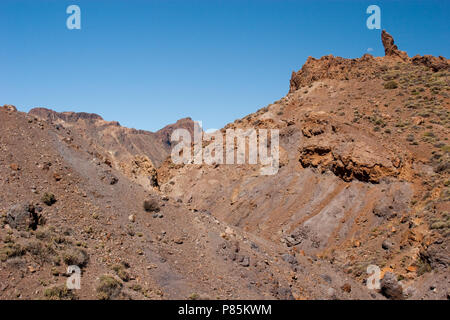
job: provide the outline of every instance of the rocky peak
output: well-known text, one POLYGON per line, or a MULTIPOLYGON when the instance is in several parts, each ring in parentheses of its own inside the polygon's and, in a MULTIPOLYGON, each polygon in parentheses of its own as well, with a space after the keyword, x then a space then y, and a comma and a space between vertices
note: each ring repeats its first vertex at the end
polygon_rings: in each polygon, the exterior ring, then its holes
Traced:
POLYGON ((183 118, 177 121, 176 123, 168 125, 161 129, 156 132, 156 134, 163 143, 169 146, 171 145, 171 135, 175 129, 185 129, 189 131, 191 135, 193 135, 194 125, 194 124, 193 120, 189 117, 185 118, 183 118))
POLYGON ((398 57, 404 60, 408 59, 408 56, 406 52, 398 50, 398 48, 396 44, 395 46, 394 39, 389 33, 382 29, 381 38, 385 51, 385 56, 389 56, 398 57))
POLYGON ((6 104, 2 106, 4 107, 3 108, 8 111, 15 112, 17 111, 16 107, 12 105, 6 104))

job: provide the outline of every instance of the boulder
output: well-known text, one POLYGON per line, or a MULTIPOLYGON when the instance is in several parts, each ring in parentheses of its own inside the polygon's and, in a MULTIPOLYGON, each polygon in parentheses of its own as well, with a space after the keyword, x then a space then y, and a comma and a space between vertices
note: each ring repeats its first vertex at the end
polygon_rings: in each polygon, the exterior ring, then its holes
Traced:
POLYGON ((397 300, 402 300, 403 298, 403 289, 400 283, 399 283, 395 274, 390 272, 387 272, 384 276, 380 283, 381 287, 381 293, 386 297, 390 299, 397 300))
POLYGON ((21 203, 15 205, 8 210, 6 219, 8 224, 13 228, 20 230, 24 230, 31 229, 36 230, 39 220, 39 216, 34 206, 30 204, 25 203, 21 203))

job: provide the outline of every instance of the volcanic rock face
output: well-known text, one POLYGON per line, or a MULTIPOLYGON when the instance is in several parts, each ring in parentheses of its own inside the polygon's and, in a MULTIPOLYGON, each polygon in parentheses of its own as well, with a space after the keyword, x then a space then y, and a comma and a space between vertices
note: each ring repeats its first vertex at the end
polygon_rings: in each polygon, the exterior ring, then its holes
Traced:
POLYGON ((330 56, 308 59, 302 69, 292 75, 289 94, 285 97, 221 129, 278 129, 280 134, 280 167, 276 176, 259 175, 259 165, 175 165, 170 158, 170 136, 177 127, 193 131, 192 119, 183 119, 154 133, 121 127, 118 122, 109 122, 94 114, 65 112, 59 113, 41 107, 25 114, 10 106, 0 108, 0 239, 0 293, 0 298, 16 299, 19 291, 22 299, 52 298, 184 299, 188 297, 252 299, 446 299, 450 285, 448 277, 448 252, 450 199, 449 108, 449 61, 443 57, 419 56, 411 58, 397 48, 392 37, 384 31, 381 37, 387 53, 385 57, 364 56, 356 60, 330 56), (68 264, 82 267, 82 289, 73 292, 57 288, 66 282, 65 272, 68 264), (383 278, 379 292, 366 288, 368 265, 379 266, 383 278), (49 206, 43 204, 45 194, 53 194, 58 201, 49 206), (105 282, 114 287, 114 294, 105 293, 105 282))

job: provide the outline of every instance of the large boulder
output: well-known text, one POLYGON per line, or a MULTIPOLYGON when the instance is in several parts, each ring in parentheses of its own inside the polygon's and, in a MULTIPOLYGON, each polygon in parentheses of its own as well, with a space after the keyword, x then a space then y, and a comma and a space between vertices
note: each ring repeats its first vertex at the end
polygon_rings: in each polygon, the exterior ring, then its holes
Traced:
POLYGON ((420 254, 421 258, 427 262, 434 269, 440 269, 445 270, 450 265, 449 250, 449 243, 450 241, 447 239, 443 241, 439 240, 432 244, 427 247, 426 249, 421 251, 420 254))
POLYGON ((387 272, 384 276, 380 283, 381 287, 381 293, 386 297, 390 299, 397 300, 402 300, 403 298, 403 289, 400 283, 399 283, 395 274, 390 272, 387 272))
POLYGON ((36 229, 39 221, 39 216, 34 206, 30 204, 26 203, 21 203, 15 205, 11 207, 7 213, 7 217, 6 218, 7 222, 11 227, 19 230, 36 229))

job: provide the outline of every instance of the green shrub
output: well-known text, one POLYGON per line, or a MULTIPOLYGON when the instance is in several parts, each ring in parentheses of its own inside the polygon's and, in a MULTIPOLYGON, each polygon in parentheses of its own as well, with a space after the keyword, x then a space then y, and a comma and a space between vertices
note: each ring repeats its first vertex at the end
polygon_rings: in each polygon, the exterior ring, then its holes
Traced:
POLYGON ((53 205, 56 201, 55 195, 51 193, 47 193, 47 192, 42 196, 41 200, 43 203, 49 206, 53 205))
POLYGON ((430 264, 427 261, 420 259, 417 262, 417 273, 419 276, 425 274, 423 273, 431 272, 432 269, 430 264))
POLYGON ((196 293, 192 293, 189 297, 188 299, 191 300, 198 300, 200 299, 200 295, 196 293))
POLYGON ((38 240, 34 240, 27 243, 25 246, 26 251, 30 253, 39 263, 51 262, 53 257, 57 254, 51 244, 46 244, 38 240))
POLYGON ((117 275, 122 281, 127 282, 130 280, 130 277, 128 273, 124 268, 124 266, 120 265, 116 265, 112 268, 116 273, 117 275))
POLYGON ((45 289, 44 294, 45 298, 51 300, 72 300, 76 299, 76 297, 72 291, 68 289, 65 285, 61 286, 57 286, 50 288, 45 289))
POLYGON ((98 299, 103 300, 108 300, 112 299, 116 297, 121 293, 122 287, 122 283, 113 277, 109 275, 102 275, 100 278, 100 282, 96 289, 98 299))
POLYGON ((0 261, 5 261, 9 259, 9 258, 18 257, 24 255, 26 251, 25 250, 20 244, 8 243, 7 243, 1 248, 0 249, 0 261))
POLYGON ((63 254, 63 261, 68 265, 76 265, 80 267, 84 267, 87 263, 89 259, 89 257, 86 251, 82 249, 78 248, 73 248, 66 250, 63 254))

